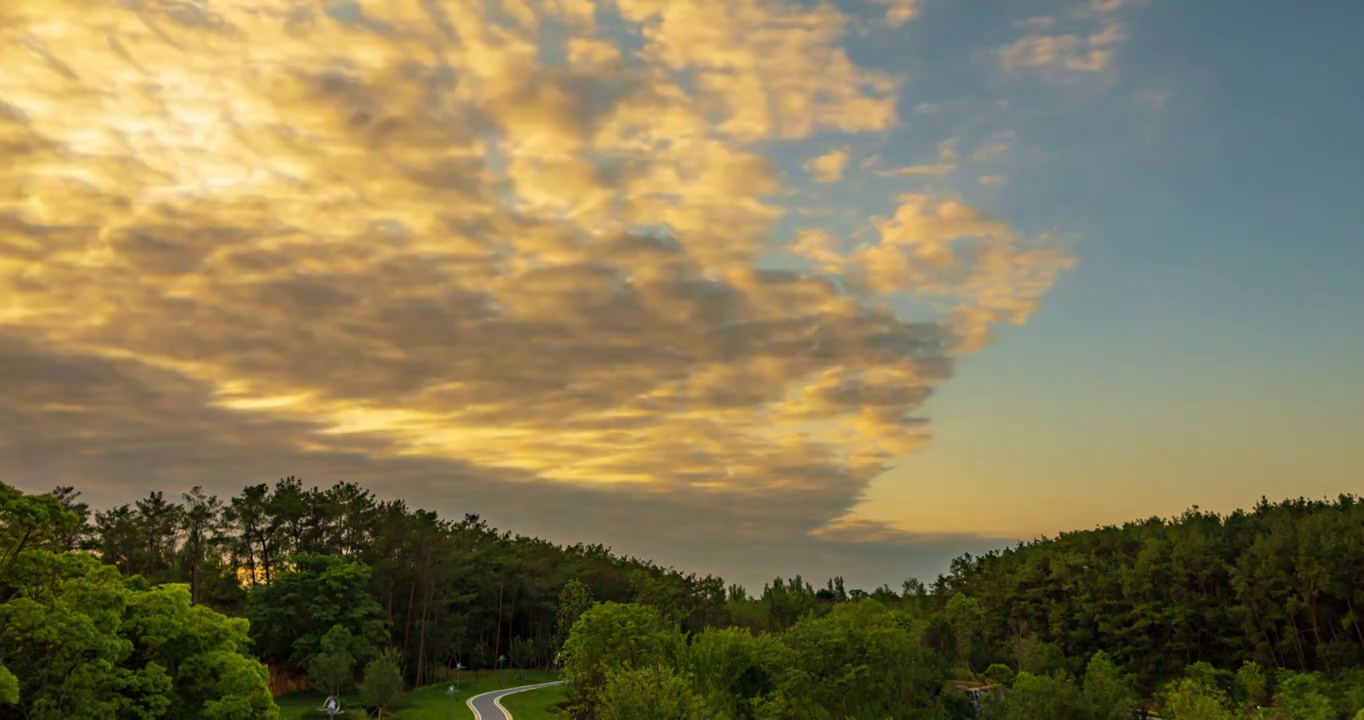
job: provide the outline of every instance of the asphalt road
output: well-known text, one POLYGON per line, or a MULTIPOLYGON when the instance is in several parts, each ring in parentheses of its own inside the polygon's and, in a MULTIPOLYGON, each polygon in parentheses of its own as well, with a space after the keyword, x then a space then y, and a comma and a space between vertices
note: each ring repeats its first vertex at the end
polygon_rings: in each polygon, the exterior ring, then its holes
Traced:
POLYGON ((553 686, 561 683, 562 681, 515 687, 487 692, 469 698, 466 703, 473 713, 476 720, 511 720, 511 715, 500 704, 500 698, 515 693, 553 686))

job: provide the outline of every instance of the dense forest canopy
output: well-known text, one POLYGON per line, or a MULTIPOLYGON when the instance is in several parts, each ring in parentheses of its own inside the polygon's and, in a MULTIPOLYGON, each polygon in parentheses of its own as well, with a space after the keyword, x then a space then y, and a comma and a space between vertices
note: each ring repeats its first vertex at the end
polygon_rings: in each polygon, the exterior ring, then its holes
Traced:
POLYGON ((1349 718, 1364 708, 1364 503, 1349 495, 1330 501, 1266 502, 1226 516, 1192 510, 1172 520, 1153 519, 1047 538, 977 557, 963 556, 937 579, 863 591, 832 577, 820 588, 802 578, 775 579, 758 593, 593 546, 564 546, 496 530, 472 513, 457 521, 376 497, 355 483, 313 488, 292 477, 221 499, 194 489, 177 500, 156 492, 125 506, 93 512, 71 487, 31 496, 0 484, 0 719, 76 717, 275 718, 272 694, 307 685, 333 694, 361 685, 369 707, 389 707, 404 688, 445 680, 451 668, 562 668, 570 684, 565 714, 580 719, 687 718, 1120 718, 1154 708, 1173 718, 1349 718))

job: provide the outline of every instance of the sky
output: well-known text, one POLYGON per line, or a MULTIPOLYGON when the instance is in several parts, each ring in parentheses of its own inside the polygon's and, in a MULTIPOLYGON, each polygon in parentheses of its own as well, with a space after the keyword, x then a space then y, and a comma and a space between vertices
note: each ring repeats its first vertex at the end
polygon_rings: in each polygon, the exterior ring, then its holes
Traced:
POLYGON ((291 474, 319 486, 346 480, 455 518, 474 511, 501 528, 562 542, 587 542, 758 588, 773 577, 843 578, 862 588, 945 572, 951 558, 1038 537, 1200 507, 1223 513, 1269 499, 1364 491, 1364 105, 1363 4, 1338 0, 1303 6, 1265 0, 840 0, 199 0, 8 0, 0 8, 0 476, 30 492, 75 484, 97 508, 197 486, 222 495, 291 474))

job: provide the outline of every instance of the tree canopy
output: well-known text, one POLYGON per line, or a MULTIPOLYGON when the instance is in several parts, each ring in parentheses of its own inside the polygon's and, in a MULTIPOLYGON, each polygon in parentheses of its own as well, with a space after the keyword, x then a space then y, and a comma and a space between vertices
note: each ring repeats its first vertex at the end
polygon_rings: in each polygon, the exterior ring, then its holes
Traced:
POLYGON ((576 719, 664 717, 742 720, 952 718, 1113 720, 1157 708, 1165 718, 1351 719, 1364 708, 1364 506, 1351 495, 1328 501, 1293 500, 1220 516, 1199 511, 1046 538, 976 557, 963 556, 938 578, 864 590, 832 577, 819 588, 801 577, 775 579, 756 591, 617 554, 602 546, 565 546, 497 530, 471 512, 458 521, 376 497, 352 482, 319 489, 290 476, 222 500, 195 488, 174 500, 157 491, 123 506, 91 511, 72 487, 30 495, 0 483, 0 719, 86 716, 165 718, 271 718, 271 692, 309 685, 332 693, 354 688, 370 709, 391 714, 405 688, 443 681, 457 663, 468 669, 548 667, 557 659, 569 683, 567 712, 576 719))

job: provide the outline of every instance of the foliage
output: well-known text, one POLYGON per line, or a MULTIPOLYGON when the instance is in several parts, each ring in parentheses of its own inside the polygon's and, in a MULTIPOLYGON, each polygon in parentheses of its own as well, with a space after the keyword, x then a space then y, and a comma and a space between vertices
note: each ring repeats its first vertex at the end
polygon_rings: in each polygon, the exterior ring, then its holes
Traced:
POLYGON ((227 618, 205 607, 192 605, 186 585, 167 585, 151 588, 144 583, 125 581, 115 569, 83 554, 28 550, 22 553, 11 572, 16 594, 0 606, 0 661, 17 680, 20 716, 34 720, 74 717, 178 717, 217 720, 250 720, 276 718, 277 710, 267 688, 265 667, 246 654, 247 630, 246 621, 227 618))
POLYGON ((556 636, 556 648, 560 646, 569 635, 573 625, 582 614, 593 606, 593 598, 591 589, 579 579, 575 578, 569 580, 559 593, 555 632, 556 636))
POLYGON ((1330 691, 1325 682, 1320 676, 1289 672, 1281 679, 1276 694, 1274 706, 1270 716, 1276 720, 1335 720, 1338 716, 1333 707, 1329 695, 1330 691))
POLYGON ((717 714, 697 691, 688 678, 678 675, 672 668, 654 665, 640 668, 625 666, 608 669, 595 716, 598 720, 727 720, 723 714, 717 714))
POLYGON ((1169 690, 1162 704, 1163 713, 1173 720, 1236 720, 1236 715, 1231 706, 1231 700, 1222 689, 1205 679, 1191 678, 1182 678, 1169 690))
POLYGON ((1082 697, 1088 720, 1126 720, 1131 717, 1133 709, 1138 706, 1138 698, 1128 677, 1116 666, 1106 652, 1100 651, 1094 654, 1088 663, 1083 680, 1082 697))
POLYGON ((1016 678, 1006 702, 1009 720, 1061 720, 1065 718, 1077 718, 1083 715, 1084 698, 1071 681, 1062 675, 1035 675, 1023 670, 1016 678))
POLYGON ((400 666, 400 653, 395 649, 389 648, 382 651, 365 666, 361 688, 362 696, 367 704, 378 709, 379 718, 401 702, 404 690, 402 673, 400 666))
POLYGON ((583 613, 574 625, 563 651, 563 670, 568 681, 571 710, 576 718, 595 718, 604 702, 608 675, 613 670, 674 665, 683 652, 684 642, 681 635, 669 628, 657 608, 653 606, 607 602, 597 605, 583 613))
POLYGON ((329 695, 337 695, 350 686, 354 678, 354 671, 357 660, 355 653, 357 640, 344 625, 339 624, 334 626, 320 639, 319 648, 307 661, 307 671, 309 680, 329 695))
POLYGON ((1182 676, 1184 667, 1201 660, 1219 668, 1238 668, 1250 660, 1269 668, 1330 673, 1364 664, 1364 599, 1358 592, 1364 574, 1364 503, 1349 495, 1332 502, 1297 500, 1274 504, 1263 500, 1252 509, 1220 516, 1193 509, 1172 520, 1152 519, 1059 536, 976 557, 964 556, 933 591, 942 599, 961 593, 979 601, 986 619, 985 643, 1009 649, 1021 667, 1034 654, 1027 640, 1055 644, 1063 658, 1080 658, 1102 648, 1136 678, 1139 691, 1149 695, 1162 683, 1182 676))
POLYGON ((343 651, 355 662, 364 662, 370 659, 384 636, 382 609, 368 592, 370 568, 342 557, 309 554, 293 557, 293 568, 277 572, 272 582, 254 588, 249 597, 247 610, 258 654, 267 660, 286 663, 299 668, 310 668, 314 658, 324 651, 324 636, 342 628, 345 634, 343 651))
POLYGON ((1010 687, 1013 683, 1016 677, 1014 670, 1006 665, 998 663, 994 663, 986 668, 984 675, 987 679, 1005 687, 1010 687))
POLYGON ((0 665, 0 705, 7 704, 17 704, 19 701, 19 683, 17 677, 6 668, 0 665))
POLYGON ((769 671, 777 688, 777 704, 790 708, 825 709, 837 717, 903 717, 909 708, 930 707, 946 678, 949 661, 925 648, 911 622, 890 608, 870 599, 856 603, 840 604, 824 617, 807 617, 782 635, 783 653, 768 655, 769 671))
POLYGON ((784 662, 787 649, 776 636, 766 634, 755 636, 740 628, 710 629, 693 637, 682 669, 692 678, 698 692, 710 698, 717 711, 736 717, 751 717, 772 695, 776 688, 777 673, 784 662))
POLYGON ((27 495, 0 481, 0 589, 4 588, 11 571, 25 550, 34 549, 60 550, 59 540, 76 526, 78 519, 76 515, 66 511, 55 497, 43 495, 27 495))
POLYGON ((1244 695, 1246 709, 1251 710, 1268 704, 1268 679, 1264 669, 1260 664, 1254 661, 1246 661, 1237 672, 1237 684, 1244 695))
MULTIPOLYGON (((196 488, 177 500, 155 492, 130 504, 92 512, 68 486, 47 495, 26 495, 0 483, 0 600, 6 614, 0 655, 19 690, 18 716, 0 704, 0 719, 69 716, 269 717, 264 668, 247 651, 294 679, 310 670, 330 689, 353 686, 356 669, 373 670, 419 697, 461 663, 467 671, 496 665, 502 655, 521 673, 544 667, 562 650, 571 708, 580 718, 610 703, 626 714, 631 701, 665 702, 736 720, 850 718, 941 720, 975 715, 966 688, 986 677, 995 683, 983 699, 982 718, 1115 719, 1143 699, 1176 716, 1267 720, 1352 717, 1364 704, 1364 505, 1347 495, 1334 502, 1290 501, 1221 516, 1198 512, 1045 539, 977 557, 963 556, 932 583, 907 579, 898 594, 884 585, 868 593, 833 577, 819 589, 800 577, 775 579, 758 592, 613 554, 602 546, 563 546, 495 530, 473 513, 453 522, 397 501, 381 502, 353 482, 320 489, 291 477, 221 500, 196 488), (35 690, 36 677, 61 678, 35 690), (250 620, 227 621, 214 610, 250 620)), ((0 672, 0 700, 12 694, 0 672)))

